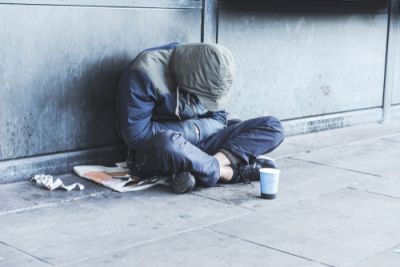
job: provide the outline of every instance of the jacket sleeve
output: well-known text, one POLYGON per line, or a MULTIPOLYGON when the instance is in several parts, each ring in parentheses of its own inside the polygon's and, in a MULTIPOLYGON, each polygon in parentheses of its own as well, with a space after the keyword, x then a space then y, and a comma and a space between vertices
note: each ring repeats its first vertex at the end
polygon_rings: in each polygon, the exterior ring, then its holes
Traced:
POLYGON ((183 133, 184 137, 191 143, 195 145, 199 144, 210 136, 226 127, 226 123, 213 117, 207 117, 209 118, 190 119, 176 122, 172 121, 157 123, 164 128, 183 133))
POLYGON ((135 149, 143 142, 159 132, 167 130, 171 130, 183 133, 184 137, 193 144, 197 144, 203 139, 225 127, 223 123, 213 118, 191 119, 180 121, 157 122, 152 120, 152 116, 157 102, 157 94, 151 82, 145 74, 135 70, 128 69, 122 75, 119 85, 117 96, 117 129, 122 138, 131 149, 135 149), (196 126, 200 132, 200 136, 197 135, 196 126))

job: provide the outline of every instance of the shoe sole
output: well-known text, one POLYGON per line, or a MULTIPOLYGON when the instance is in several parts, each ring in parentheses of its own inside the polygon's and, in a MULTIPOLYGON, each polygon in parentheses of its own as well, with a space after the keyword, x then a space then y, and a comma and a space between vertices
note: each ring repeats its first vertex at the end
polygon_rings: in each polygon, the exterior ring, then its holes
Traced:
POLYGON ((189 172, 182 172, 182 173, 175 175, 171 180, 171 185, 174 192, 178 194, 182 194, 190 191, 194 188, 195 184, 195 179, 193 175, 189 172))

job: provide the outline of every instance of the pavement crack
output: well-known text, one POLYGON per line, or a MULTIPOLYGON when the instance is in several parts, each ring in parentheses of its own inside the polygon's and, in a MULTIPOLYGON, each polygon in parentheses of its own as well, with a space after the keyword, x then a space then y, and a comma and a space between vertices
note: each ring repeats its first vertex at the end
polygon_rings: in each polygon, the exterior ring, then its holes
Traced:
POLYGON ((368 138, 359 140, 340 143, 329 145, 319 147, 315 147, 307 145, 302 145, 296 142, 292 142, 289 140, 286 141, 286 143, 289 143, 293 145, 299 145, 311 148, 307 151, 304 151, 296 153, 294 153, 294 155, 285 156, 275 159, 290 158, 293 156, 301 155, 310 153, 315 152, 327 150, 340 147, 347 146, 357 145, 370 142, 373 141, 380 140, 389 141, 397 143, 400 143, 400 142, 391 140, 388 140, 388 138, 391 138, 399 136, 399 135, 400 134, 396 133, 394 134, 390 134, 382 136, 368 138))
MULTIPOLYGON (((102 255, 110 254, 115 253, 122 250, 132 249, 139 246, 142 246, 153 243, 170 238, 180 235, 189 233, 200 230, 206 229, 210 229, 211 226, 227 222, 233 220, 238 219, 245 216, 250 215, 250 213, 245 213, 240 215, 234 216, 216 221, 203 225, 198 226, 175 232, 158 237, 141 241, 128 245, 123 246, 118 248, 102 252, 102 255)), ((85 257, 72 262, 65 263, 57 266, 79 266, 79 263, 89 260, 98 255, 97 254, 91 256, 85 257)))
POLYGON ((225 204, 229 205, 230 206, 246 210, 255 212, 257 210, 245 207, 238 206, 229 202, 214 198, 206 196, 192 192, 190 193, 196 196, 204 198, 210 200, 225 204))
POLYGON ((307 150, 294 152, 290 153, 287 153, 283 155, 274 157, 275 160, 285 159, 291 157, 303 154, 306 154, 314 151, 317 148, 310 146, 302 145, 295 143, 285 142, 291 145, 297 146, 305 149, 307 150))
POLYGON ((55 206, 59 204, 71 202, 89 198, 91 197, 100 195, 106 193, 104 192, 98 192, 100 193, 96 193, 87 195, 80 197, 73 198, 60 201, 56 202, 52 202, 40 205, 32 206, 25 208, 16 209, 3 212, 0 212, 0 216, 12 214, 16 213, 20 213, 34 210, 44 208, 51 207, 55 206))
POLYGON ((372 259, 377 256, 381 255, 386 252, 395 250, 396 249, 400 248, 400 244, 397 244, 397 245, 387 248, 381 251, 379 251, 371 255, 369 255, 361 259, 360 259, 355 263, 348 267, 350 267, 363 266, 359 264, 361 264, 367 260, 370 259, 372 259))
POLYGON ((292 157, 287 157, 290 159, 294 160, 308 163, 323 166, 338 169, 347 171, 352 172, 359 174, 371 176, 381 178, 383 177, 380 175, 375 174, 366 172, 364 172, 352 169, 340 167, 323 163, 314 161, 301 159, 292 157))
POLYGON ((30 253, 18 248, 7 243, 2 241, 0 241, 0 245, 1 244, 5 246, 21 253, 27 256, 35 259, 41 262, 51 266, 55 266, 55 265, 45 260, 30 253))
POLYGON ((256 245, 262 247, 266 248, 279 252, 289 255, 306 260, 312 262, 313 262, 324 265, 324 266, 333 267, 337 267, 334 265, 329 264, 319 261, 306 257, 293 253, 283 250, 276 248, 260 243, 243 238, 241 238, 237 236, 216 230, 211 228, 206 228, 216 233, 223 235, 242 241, 256 245))
POLYGON ((360 191, 371 194, 383 197, 385 197, 393 199, 400 200, 400 197, 398 197, 382 193, 376 192, 373 191, 360 189, 355 187, 350 186, 347 188, 355 191, 360 191))
POLYGON ((400 141, 393 140, 384 138, 380 140, 382 140, 383 141, 393 143, 400 144, 400 141))

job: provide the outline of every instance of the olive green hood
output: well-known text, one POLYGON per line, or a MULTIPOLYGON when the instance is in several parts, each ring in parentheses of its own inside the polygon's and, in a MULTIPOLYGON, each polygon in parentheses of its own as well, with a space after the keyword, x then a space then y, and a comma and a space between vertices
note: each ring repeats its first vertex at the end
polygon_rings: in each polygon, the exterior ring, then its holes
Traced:
POLYGON ((228 49, 220 45, 214 44, 186 44, 177 47, 173 53, 170 61, 171 73, 175 80, 179 89, 184 90, 197 96, 206 108, 211 111, 215 111, 224 108, 223 104, 231 87, 233 81, 235 66, 232 54, 228 49))

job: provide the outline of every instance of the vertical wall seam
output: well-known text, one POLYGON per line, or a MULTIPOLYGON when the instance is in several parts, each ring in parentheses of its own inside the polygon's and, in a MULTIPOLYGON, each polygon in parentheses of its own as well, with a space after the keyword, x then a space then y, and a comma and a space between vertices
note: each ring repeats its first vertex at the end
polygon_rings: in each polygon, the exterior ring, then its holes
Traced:
POLYGON ((387 32, 386 49, 385 62, 383 94, 383 107, 382 122, 389 122, 391 119, 391 113, 392 97, 394 89, 395 71, 396 62, 397 38, 397 27, 396 27, 398 11, 398 0, 391 0, 389 3, 388 17, 387 32))
POLYGON ((217 44, 219 40, 218 36, 219 38, 219 20, 220 10, 216 4, 214 7, 216 9, 215 12, 215 17, 216 15, 215 22, 215 41, 217 44))
POLYGON ((205 32, 205 25, 206 9, 206 1, 208 0, 203 0, 202 3, 202 7, 201 24, 201 40, 202 44, 204 42, 205 32))
POLYGON ((203 0, 202 19, 202 35, 201 40, 202 42, 206 42, 215 43, 217 39, 217 32, 216 34, 217 28, 217 0, 203 0))

